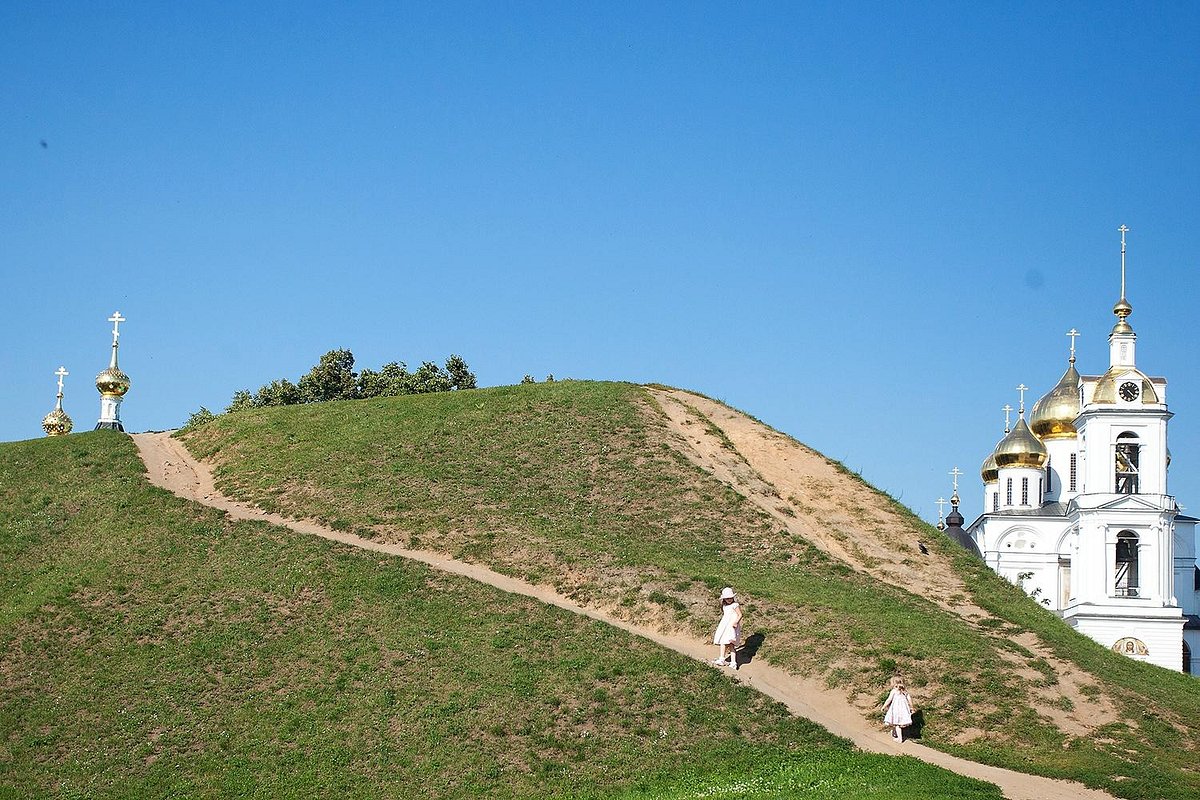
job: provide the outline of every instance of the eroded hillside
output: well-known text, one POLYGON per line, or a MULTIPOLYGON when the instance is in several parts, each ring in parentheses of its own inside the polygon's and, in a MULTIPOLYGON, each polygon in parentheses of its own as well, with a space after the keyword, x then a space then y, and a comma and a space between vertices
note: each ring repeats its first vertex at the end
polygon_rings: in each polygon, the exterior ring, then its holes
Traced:
POLYGON ((270 409, 220 420, 186 437, 192 451, 217 463, 220 489, 251 503, 407 547, 438 550, 556 588, 579 602, 643 623, 705 637, 714 621, 713 596, 726 582, 737 587, 746 601, 750 654, 839 689, 870 718, 881 699, 883 682, 897 669, 907 674, 923 704, 925 742, 976 758, 1056 774, 1074 774, 1119 792, 1125 782, 1154 782, 1157 773, 1187 774, 1197 746, 1197 694, 1187 681, 1114 656, 1081 637, 885 496, 807 447, 725 406, 688 392, 626 385, 565 382, 556 385, 512 387, 447 396, 359 402, 349 415, 336 408, 270 409))

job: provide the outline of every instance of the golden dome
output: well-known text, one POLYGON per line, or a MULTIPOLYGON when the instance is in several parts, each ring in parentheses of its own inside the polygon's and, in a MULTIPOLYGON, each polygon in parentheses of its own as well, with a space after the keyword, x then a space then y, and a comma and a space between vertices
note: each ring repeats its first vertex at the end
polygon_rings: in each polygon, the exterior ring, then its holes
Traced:
POLYGON ((1033 434, 1042 439, 1055 439, 1076 438, 1076 432, 1073 422, 1080 412, 1079 384, 1080 377, 1072 362, 1059 382, 1053 389, 1034 404, 1030 417, 1030 426, 1033 434))
POLYGON ((42 427, 46 434, 50 436, 55 436, 68 434, 72 430, 73 424, 71 419, 61 408, 57 408, 45 416, 42 421, 42 427))
POLYGON ((98 374, 96 380, 97 388, 103 396, 124 396, 130 388, 130 377, 115 366, 111 366, 98 374))
POLYGON ((1125 375, 1133 375, 1132 381, 1141 386, 1138 395, 1141 404, 1147 405, 1158 404, 1160 401, 1153 385, 1149 378, 1135 368, 1124 366, 1112 367, 1101 376, 1092 395, 1092 403, 1113 404, 1118 402, 1117 395, 1118 385, 1127 382, 1119 379, 1125 375))
POLYGON ((1011 432, 1005 436, 997 446, 994 455, 998 468, 1017 467, 1041 468, 1045 464, 1048 454, 1046 447, 1030 430, 1024 419, 1020 418, 1011 432))
POLYGON ((994 450, 985 460, 981 467, 981 478, 986 485, 998 481, 998 466, 994 450))

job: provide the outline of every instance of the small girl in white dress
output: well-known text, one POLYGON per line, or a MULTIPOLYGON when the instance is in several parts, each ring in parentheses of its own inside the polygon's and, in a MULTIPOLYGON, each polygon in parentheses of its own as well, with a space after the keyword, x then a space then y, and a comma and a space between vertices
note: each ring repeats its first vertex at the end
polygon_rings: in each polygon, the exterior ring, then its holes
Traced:
POLYGON ((722 618, 714 634, 713 643, 719 646, 719 656, 712 663, 718 666, 731 666, 735 671, 738 667, 736 656, 736 648, 741 639, 741 625, 743 613, 731 587, 725 587, 722 591, 720 596, 722 612, 722 618))
POLYGON ((904 679, 898 675, 891 678, 891 690, 882 708, 885 713, 884 724, 893 727, 892 738, 899 742, 903 742, 903 728, 910 726, 912 722, 913 703, 905 685, 904 679))

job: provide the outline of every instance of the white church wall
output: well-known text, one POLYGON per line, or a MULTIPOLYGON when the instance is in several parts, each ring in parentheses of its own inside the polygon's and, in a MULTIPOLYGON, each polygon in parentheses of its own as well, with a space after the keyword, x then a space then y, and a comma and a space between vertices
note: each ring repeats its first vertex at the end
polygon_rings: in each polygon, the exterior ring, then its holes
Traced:
MULTIPOLYGON (((1069 616, 1065 619, 1078 630, 1106 647, 1112 648, 1120 640, 1135 640, 1126 643, 1120 650, 1123 654, 1135 659, 1180 672, 1182 665, 1182 621, 1169 619, 1159 621, 1143 617, 1135 618, 1112 616, 1089 615, 1087 616, 1069 616), (1145 653, 1140 652, 1138 642, 1145 646, 1145 653)), ((1103 608, 1093 610, 1104 612, 1103 608)))

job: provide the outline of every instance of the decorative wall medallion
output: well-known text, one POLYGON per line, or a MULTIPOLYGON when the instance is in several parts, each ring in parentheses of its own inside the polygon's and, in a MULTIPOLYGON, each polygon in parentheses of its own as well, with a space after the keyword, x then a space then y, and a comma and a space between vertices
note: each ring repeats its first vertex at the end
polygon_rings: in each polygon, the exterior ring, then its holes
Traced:
POLYGON ((1115 642, 1112 647, 1112 651, 1128 655, 1133 655, 1144 656, 1148 655, 1148 649, 1144 643, 1139 639, 1132 637, 1123 637, 1115 642))

